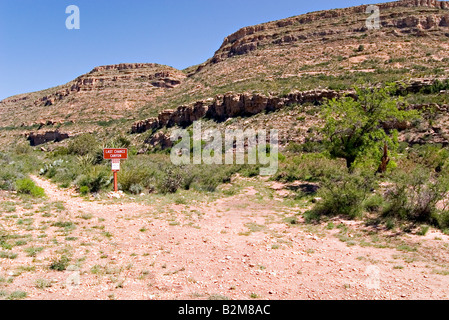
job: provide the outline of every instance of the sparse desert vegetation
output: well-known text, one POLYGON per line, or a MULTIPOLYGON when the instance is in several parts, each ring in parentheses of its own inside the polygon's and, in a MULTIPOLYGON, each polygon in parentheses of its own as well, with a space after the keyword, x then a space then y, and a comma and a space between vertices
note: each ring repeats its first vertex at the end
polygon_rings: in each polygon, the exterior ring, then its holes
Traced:
MULTIPOLYGON (((422 7, 385 5, 381 30, 363 29, 364 7, 318 12, 246 28, 226 38, 214 56, 203 64, 180 70, 155 64, 124 64, 97 68, 65 85, 0 101, 0 141, 4 143, 0 153, 0 299, 206 299, 210 300, 311 299, 448 299, 449 276, 449 138, 447 58, 448 46, 447 9, 435 6, 422 7), (175 165, 169 160, 173 145, 168 143, 171 130, 182 128, 191 134, 194 128, 189 114, 173 112, 190 108, 200 115, 204 129, 216 129, 224 135, 226 129, 277 129, 279 133, 279 154, 264 146, 265 152, 279 161, 276 173, 268 176, 259 175, 262 164, 195 164, 175 165), (103 148, 128 148, 129 158, 121 163, 117 192, 113 192, 113 177, 109 161, 103 159, 103 148), (372 268, 379 272, 380 289, 367 286, 372 268), (106 104, 111 104, 115 117, 104 117, 106 104), (144 121, 144 130, 132 131, 135 122, 144 121), (235 112, 242 105, 258 111, 235 112), (24 116, 31 113, 39 116, 31 121, 24 116)), ((208 140, 189 141, 208 154, 208 140)))

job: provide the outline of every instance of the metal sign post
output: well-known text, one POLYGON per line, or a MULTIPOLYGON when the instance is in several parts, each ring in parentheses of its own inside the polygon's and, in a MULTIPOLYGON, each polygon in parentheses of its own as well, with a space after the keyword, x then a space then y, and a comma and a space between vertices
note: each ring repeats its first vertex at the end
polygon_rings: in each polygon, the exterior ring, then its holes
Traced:
POLYGON ((104 149, 103 154, 104 152, 104 159, 112 160, 111 161, 111 168, 113 172, 114 182, 114 192, 118 192, 118 187, 117 174, 119 170, 120 172, 120 160, 123 159, 127 159, 128 157, 128 149, 104 149))
POLYGON ((114 179, 114 192, 118 192, 118 188, 117 175, 119 170, 120 172, 120 159, 112 159, 111 164, 112 164, 112 168, 114 179))

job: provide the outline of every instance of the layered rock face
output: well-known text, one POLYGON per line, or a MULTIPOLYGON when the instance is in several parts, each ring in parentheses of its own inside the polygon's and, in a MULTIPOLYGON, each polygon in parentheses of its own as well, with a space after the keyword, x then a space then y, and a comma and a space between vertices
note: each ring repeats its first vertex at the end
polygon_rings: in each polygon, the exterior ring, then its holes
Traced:
MULTIPOLYGON (((150 130, 154 132, 164 127, 168 127, 178 126, 185 127, 189 126, 194 122, 204 118, 210 119, 221 122, 234 117, 247 117, 255 115, 262 112, 269 112, 278 110, 289 105, 310 103, 317 104, 321 103, 325 100, 346 96, 357 98, 355 91, 340 91, 321 89, 322 90, 300 91, 294 91, 283 97, 277 96, 267 96, 262 94, 240 93, 236 93, 230 92, 223 95, 217 95, 214 99, 201 100, 186 106, 181 106, 174 110, 164 110, 157 117, 135 122, 132 126, 131 131, 133 134, 146 132, 150 130)), ((417 92, 423 88, 430 86, 437 81, 447 81, 447 77, 438 79, 413 79, 405 84, 401 84, 403 89, 409 92, 417 92)), ((385 128, 392 129, 400 129, 404 130, 408 128, 409 124, 401 122, 385 124, 385 128)))
MULTIPOLYGON (((102 130, 106 123, 116 128, 123 124, 154 115, 155 110, 172 109, 161 112, 157 117, 135 122, 131 132, 138 133, 173 126, 187 126, 200 118, 209 118, 220 122, 232 117, 249 116, 279 109, 287 105, 306 102, 319 103, 322 99, 335 96, 338 92, 322 88, 350 88, 359 79, 372 83, 444 74, 448 73, 449 2, 432 0, 407 0, 380 4, 381 28, 377 30, 367 30, 367 6, 313 12, 280 20, 243 28, 225 38, 222 44, 213 57, 199 66, 193 66, 182 71, 166 66, 147 63, 127 63, 96 67, 90 72, 64 85, 38 92, 19 95, 0 101, 0 128, 8 128, 0 132, 0 139, 9 140, 13 132, 22 135, 25 130, 47 127, 79 132, 86 130, 102 130), (256 92, 291 92, 285 95, 249 93, 256 92)), ((417 83, 416 89, 409 90, 418 90, 422 83, 417 83)))
POLYGON ((65 133, 62 133, 57 130, 56 131, 38 132, 33 132, 27 135, 27 139, 30 143, 31 146, 36 146, 49 142, 59 142, 69 138, 69 134, 65 133))
POLYGON ((229 93, 222 95, 218 95, 213 99, 199 101, 187 106, 181 106, 174 110, 166 110, 160 113, 158 117, 148 119, 134 123, 131 130, 132 133, 142 133, 151 130, 155 131, 163 127, 170 127, 177 126, 186 127, 190 125, 194 122, 203 118, 213 119, 219 122, 227 120, 229 118, 240 116, 251 116, 266 111, 275 111, 287 105, 304 103, 309 102, 315 103, 320 102, 324 99, 332 99, 344 93, 331 90, 315 90, 311 91, 301 92, 298 91, 290 93, 287 97, 267 96, 262 94, 238 93, 229 93))
MULTIPOLYGON (((221 46, 207 64, 214 64, 231 57, 245 54, 270 45, 276 45, 307 41, 309 42, 327 36, 333 36, 350 31, 357 32, 367 31, 364 21, 366 20, 366 5, 341 9, 320 11, 281 20, 243 28, 225 38, 221 46), (343 28, 332 23, 328 27, 324 21, 338 18, 352 19, 358 24, 351 29, 343 28), (306 25, 320 21, 320 29, 308 29, 306 25), (286 29, 281 32, 280 28, 286 29)), ((381 16, 381 24, 383 28, 398 28, 400 32, 409 33, 413 28, 420 29, 428 29, 438 27, 449 27, 449 12, 439 10, 449 10, 449 1, 425 0, 404 0, 400 1, 378 4, 381 16), (400 8, 413 8, 418 7, 437 10, 435 12, 422 14, 418 13, 412 15, 408 12, 401 13, 400 8)), ((201 65, 200 69, 205 68, 201 65)))
POLYGON ((26 126, 46 119, 54 121, 67 120, 88 120, 102 111, 106 114, 104 118, 111 117, 119 118, 127 110, 142 106, 182 83, 186 76, 183 72, 173 68, 156 64, 133 63, 135 64, 122 64, 97 67, 87 74, 81 76, 65 85, 43 91, 13 97, 0 101, 0 126, 5 123, 19 125, 19 119, 27 119, 26 126), (79 114, 82 109, 83 114, 79 114))
POLYGON ((117 65, 101 66, 93 69, 90 73, 81 76, 73 81, 65 88, 47 96, 44 96, 34 102, 35 105, 43 104, 47 106, 52 105, 56 102, 72 94, 80 92, 99 92, 103 90, 107 90, 111 91, 120 89, 127 90, 139 90, 137 91, 150 90, 153 88, 173 88, 180 84, 185 77, 183 73, 175 69, 170 70, 168 67, 164 68, 155 64, 121 64, 117 65))

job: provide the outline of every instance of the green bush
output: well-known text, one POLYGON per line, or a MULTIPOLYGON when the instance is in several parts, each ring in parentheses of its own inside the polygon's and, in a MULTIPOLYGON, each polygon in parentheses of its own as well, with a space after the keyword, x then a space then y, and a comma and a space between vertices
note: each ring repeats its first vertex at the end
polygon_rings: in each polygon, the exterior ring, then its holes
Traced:
POLYGON ((437 79, 432 85, 423 87, 420 91, 422 93, 427 94, 438 93, 443 90, 448 90, 449 88, 449 81, 448 79, 441 81, 437 79))
POLYGON ((90 191, 88 186, 81 186, 79 189, 80 194, 84 196, 88 194, 89 192, 90 191))
POLYGON ((44 189, 36 185, 34 181, 29 178, 23 178, 25 179, 20 179, 16 181, 15 186, 16 184, 16 191, 21 194, 26 194, 30 195, 34 197, 44 197, 45 193, 44 189))
POLYGON ((374 194, 367 198, 363 204, 363 206, 368 212, 373 213, 378 213, 382 211, 384 207, 385 203, 384 199, 381 195, 377 194, 374 194))
POLYGON ((364 204, 374 187, 374 178, 367 174, 356 173, 352 174, 347 174, 343 175, 338 179, 329 180, 323 183, 320 190, 318 192, 318 196, 322 198, 308 214, 309 217, 330 216, 344 216, 353 219, 362 217, 364 210, 364 204))
POLYGON ((325 151, 325 148, 323 143, 316 141, 315 141, 308 140, 303 143, 299 144, 295 142, 291 142, 287 145, 286 150, 287 152, 296 153, 319 153, 325 151))
POLYGON ((437 172, 441 172, 445 166, 447 166, 449 158, 449 150, 441 145, 425 144, 427 145, 420 145, 414 146, 408 150, 407 159, 403 160, 404 167, 408 166, 417 165, 433 170, 437 172))
MULTIPOLYGON (((66 156, 62 159, 54 160, 53 162, 44 164, 43 168, 40 169, 39 174, 51 179, 54 182, 59 184, 64 187, 69 187, 86 168, 82 168, 79 162, 72 156, 66 156)), ((89 168, 93 166, 90 165, 89 168)))
POLYGON ((65 156, 69 154, 69 151, 67 147, 59 146, 57 147, 49 154, 53 157, 65 156))
POLYGON ((368 159, 372 162, 380 162, 383 148, 385 144, 389 147, 390 152, 394 152, 397 147, 397 130, 385 130, 381 124, 393 121, 411 121, 421 118, 416 110, 408 110, 400 106, 406 103, 402 97, 397 98, 392 95, 397 86, 387 86, 373 90, 366 88, 355 88, 357 99, 347 96, 340 98, 335 98, 326 102, 321 109, 321 114, 325 124, 321 131, 326 149, 332 157, 344 159, 349 170, 354 169, 354 164, 364 162, 368 159))
POLYGON ((158 180, 157 187, 158 192, 162 193, 163 194, 172 193, 176 193, 177 190, 181 187, 183 178, 179 172, 179 171, 174 168, 169 167, 164 169, 164 171, 161 176, 158 180))
POLYGON ((135 160, 128 160, 123 163, 121 170, 118 174, 118 180, 120 183, 122 191, 134 193, 137 191, 136 186, 140 186, 142 190, 138 193, 142 192, 144 188, 150 188, 155 182, 155 171, 154 164, 147 163, 146 159, 142 157, 141 161, 135 160))
POLYGON ((392 176, 393 184, 387 191, 385 195, 386 201, 386 205, 383 214, 387 217, 391 217, 412 222, 423 222, 435 224, 439 222, 433 219, 437 211, 436 204, 444 198, 449 189, 449 176, 443 175, 432 177, 432 171, 419 166, 406 171, 402 170, 397 172, 392 176))
POLYGON ((32 152, 33 150, 29 143, 27 142, 18 142, 14 149, 16 154, 28 154, 32 152))
POLYGON ((7 170, 8 169, 4 167, 0 167, 0 189, 3 190, 11 191, 15 189, 15 182, 19 177, 18 173, 7 170))
POLYGON ((182 179, 181 183, 181 187, 187 190, 192 188, 199 191, 214 192, 219 185, 225 183, 229 183, 233 174, 238 172, 245 176, 251 176, 258 175, 259 171, 258 166, 248 165, 191 165, 179 168, 182 179))
POLYGON ((321 181, 327 179, 331 179, 344 173, 346 170, 344 162, 340 160, 329 159, 325 155, 321 154, 310 153, 310 154, 307 153, 302 155, 286 157, 286 159, 279 164, 279 169, 277 173, 273 178, 278 181, 287 182, 292 182, 297 180, 308 181, 321 181))
POLYGON ((98 141, 96 137, 94 135, 90 134, 83 134, 79 136, 70 141, 68 145, 68 153, 70 154, 74 154, 83 156, 87 154, 92 153, 95 151, 98 146, 98 141))
POLYGON ((141 194, 143 190, 143 187, 139 184, 134 184, 129 187, 129 191, 133 194, 141 194))
POLYGON ((39 167, 41 162, 37 156, 32 153, 28 154, 20 154, 8 153, 0 152, 0 189, 3 190, 13 191, 16 187, 16 181, 24 178, 30 173, 34 171, 36 167, 39 167))
POLYGON ((449 229, 449 211, 443 211, 434 214, 434 218, 437 220, 438 224, 438 225, 442 230, 449 229))
POLYGON ((66 270, 69 264, 70 260, 67 256, 63 255, 60 259, 54 260, 52 262, 49 267, 52 270, 58 271, 62 271, 66 270))
POLYGON ((110 170, 108 168, 101 166, 93 166, 89 171, 79 176, 76 181, 75 184, 80 191, 82 187, 88 187, 89 191, 93 193, 98 192, 107 188, 110 186, 113 178, 112 178, 110 170))

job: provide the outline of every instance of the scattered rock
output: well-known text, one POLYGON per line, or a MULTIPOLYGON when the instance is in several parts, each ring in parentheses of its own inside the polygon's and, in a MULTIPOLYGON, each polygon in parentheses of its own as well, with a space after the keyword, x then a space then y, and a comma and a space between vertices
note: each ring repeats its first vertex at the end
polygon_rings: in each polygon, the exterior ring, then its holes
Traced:
POLYGON ((118 192, 111 192, 107 194, 107 197, 110 199, 119 199, 125 196, 125 195, 123 191, 119 190, 118 192))

